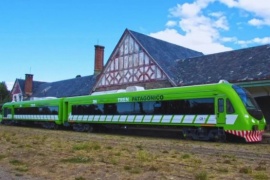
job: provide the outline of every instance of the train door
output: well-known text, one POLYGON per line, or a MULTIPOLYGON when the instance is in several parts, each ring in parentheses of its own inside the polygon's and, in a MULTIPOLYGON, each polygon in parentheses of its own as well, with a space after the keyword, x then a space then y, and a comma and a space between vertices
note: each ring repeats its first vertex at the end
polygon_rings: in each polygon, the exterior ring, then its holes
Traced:
POLYGON ((63 113, 63 120, 64 122, 68 122, 68 118, 69 114, 68 115, 69 110, 68 109, 68 105, 69 105, 67 101, 64 102, 63 113))
POLYGON ((225 103, 225 98, 221 96, 220 96, 216 98, 216 110, 217 124, 225 124, 226 120, 226 116, 225 103))

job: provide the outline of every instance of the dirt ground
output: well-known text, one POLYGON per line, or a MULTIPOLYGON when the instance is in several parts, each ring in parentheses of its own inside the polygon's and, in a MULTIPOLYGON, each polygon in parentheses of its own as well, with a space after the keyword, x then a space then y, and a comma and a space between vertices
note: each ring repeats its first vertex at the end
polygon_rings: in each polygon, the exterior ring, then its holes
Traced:
POLYGON ((196 179, 200 180, 211 179, 270 179, 270 145, 259 143, 248 144, 240 143, 222 143, 180 140, 175 138, 174 135, 170 136, 163 135, 159 131, 153 132, 155 136, 140 136, 138 131, 136 136, 123 133, 79 133, 71 131, 55 130, 47 130, 34 128, 7 126, 0 126, 0 180, 10 179, 19 180, 49 180, 53 179, 78 180, 104 180, 108 179, 112 180, 159 179, 196 179))

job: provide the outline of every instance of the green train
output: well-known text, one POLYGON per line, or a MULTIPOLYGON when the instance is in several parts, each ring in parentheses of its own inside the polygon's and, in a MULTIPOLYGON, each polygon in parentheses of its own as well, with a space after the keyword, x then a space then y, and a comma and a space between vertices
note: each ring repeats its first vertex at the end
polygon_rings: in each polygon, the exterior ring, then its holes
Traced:
POLYGON ((266 126, 266 122, 261 111, 255 101, 247 91, 240 87, 229 83, 225 81, 220 81, 219 83, 202 85, 179 87, 157 89, 145 90, 133 88, 116 92, 111 91, 94 93, 92 95, 73 97, 37 100, 33 101, 12 102, 4 104, 2 108, 2 124, 26 124, 31 123, 40 124, 44 127, 50 129, 54 129, 60 126, 67 126, 71 127, 76 131, 88 131, 90 132, 102 127, 126 127, 172 128, 179 131, 184 138, 200 140, 212 140, 225 141, 228 136, 238 137, 242 138, 247 142, 258 142, 262 140, 262 136, 266 126))

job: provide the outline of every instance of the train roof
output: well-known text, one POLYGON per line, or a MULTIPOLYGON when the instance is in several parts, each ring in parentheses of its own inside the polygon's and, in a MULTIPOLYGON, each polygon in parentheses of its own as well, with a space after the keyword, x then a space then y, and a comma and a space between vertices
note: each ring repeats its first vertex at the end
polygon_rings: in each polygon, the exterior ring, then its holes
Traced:
POLYGON ((173 92, 176 90, 187 90, 198 91, 202 90, 205 92, 209 90, 210 91, 226 90, 226 87, 230 87, 233 85, 232 84, 225 80, 221 80, 217 83, 208 84, 198 85, 187 86, 177 87, 161 88, 155 89, 151 89, 143 90, 145 89, 134 90, 130 90, 129 91, 130 87, 124 90, 124 89, 116 91, 106 91, 90 94, 92 95, 83 96, 71 97, 65 98, 65 100, 76 99, 78 98, 79 99, 87 97, 90 98, 96 97, 98 98, 102 96, 107 97, 111 97, 112 95, 121 96, 124 94, 130 95, 139 94, 146 94, 151 95, 151 93, 155 94, 156 93, 161 93, 159 92, 166 93, 173 92))

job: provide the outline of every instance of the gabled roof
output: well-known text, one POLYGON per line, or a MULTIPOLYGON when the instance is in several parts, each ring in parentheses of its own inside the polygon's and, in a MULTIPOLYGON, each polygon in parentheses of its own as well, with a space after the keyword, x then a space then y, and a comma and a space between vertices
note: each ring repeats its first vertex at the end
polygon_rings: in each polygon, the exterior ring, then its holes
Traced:
POLYGON ((32 97, 66 97, 79 96, 86 95, 90 94, 94 85, 96 81, 96 75, 92 75, 90 76, 78 77, 76 78, 65 80, 54 82, 48 83, 44 83, 42 84, 33 92, 32 97))
MULTIPOLYGON (((24 89, 25 91, 25 80, 23 79, 16 79, 17 81, 18 82, 23 94, 25 94, 24 89)), ((33 87, 33 92, 35 92, 41 84, 44 84, 46 82, 37 81, 33 81, 33 85, 32 89, 33 87)))
POLYGON ((177 62, 177 60, 182 59, 197 57, 199 57, 203 56, 203 53, 192 50, 178 45, 174 44, 161 40, 130 30, 125 30, 130 33, 133 38, 137 40, 137 41, 154 60, 172 80, 176 79, 175 74, 176 74, 178 70, 174 68, 177 62))
POLYGON ((254 81, 270 79, 270 45, 264 45, 260 46, 237 50, 233 51, 225 52, 209 55, 192 58, 178 60, 177 65, 175 68, 178 69, 175 80, 178 86, 185 85, 202 84, 218 82, 219 80, 224 79, 232 83, 254 81))
POLYGON ((116 89, 121 85, 125 85, 128 83, 143 83, 153 81, 156 79, 168 80, 172 86, 176 86, 176 83, 172 79, 175 75, 174 71, 169 70, 170 66, 172 70, 176 70, 173 67, 175 66, 178 59, 184 59, 186 58, 202 56, 203 54, 199 52, 177 45, 142 34, 137 32, 126 29, 115 47, 102 71, 100 77, 97 82, 95 87, 93 88, 95 92, 97 87, 107 88, 111 88, 113 85, 116 89), (114 64, 122 65, 122 61, 126 61, 124 66, 124 72, 122 68, 120 68, 114 64), (133 54, 134 60, 134 64, 130 63, 133 54), (123 74, 128 75, 127 79, 123 78, 123 74), (151 71, 148 66, 150 62, 151 66, 151 71), (135 77, 130 82, 129 78, 135 77), (140 66, 140 70, 135 69, 140 66), (142 71, 143 68, 141 66, 145 66, 142 71))

